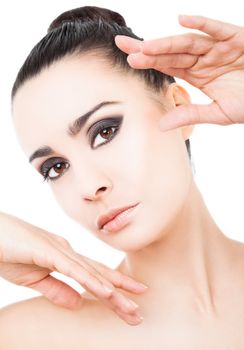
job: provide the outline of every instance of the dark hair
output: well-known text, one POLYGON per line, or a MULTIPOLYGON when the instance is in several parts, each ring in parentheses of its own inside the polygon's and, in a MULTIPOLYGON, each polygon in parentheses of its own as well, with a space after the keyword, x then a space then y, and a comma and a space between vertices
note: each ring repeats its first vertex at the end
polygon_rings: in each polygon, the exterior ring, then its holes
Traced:
MULTIPOLYGON (((113 38, 117 35, 124 35, 141 40, 144 40, 133 33, 131 28, 127 27, 125 20, 119 13, 105 8, 93 6, 84 6, 64 12, 52 21, 45 36, 36 44, 27 57, 18 73, 11 92, 11 100, 12 102, 19 87, 25 82, 38 74, 45 68, 67 55, 73 54, 81 54, 91 52, 98 54, 114 67, 115 66, 124 72, 134 74, 143 80, 150 89, 155 92, 160 92, 166 84, 175 82, 174 77, 168 75, 153 69, 134 69, 130 67, 127 61, 127 54, 120 50, 115 43, 113 38)), ((185 141, 190 160, 191 159, 190 140, 185 141)))

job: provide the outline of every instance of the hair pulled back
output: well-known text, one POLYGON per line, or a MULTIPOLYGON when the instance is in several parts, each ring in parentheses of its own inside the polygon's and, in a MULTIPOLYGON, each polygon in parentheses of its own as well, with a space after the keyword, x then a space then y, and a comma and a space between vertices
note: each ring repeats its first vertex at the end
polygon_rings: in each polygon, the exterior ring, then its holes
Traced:
MULTIPOLYGON (((163 73, 153 69, 134 69, 127 63, 127 54, 120 50, 115 43, 113 38, 117 35, 125 35, 140 40, 144 40, 133 33, 130 27, 127 26, 123 16, 116 12, 109 9, 95 6, 84 6, 64 12, 54 19, 49 26, 46 35, 36 44, 27 57, 18 73, 11 92, 11 100, 12 102, 17 91, 25 82, 38 74, 44 69, 67 55, 76 54, 95 53, 106 60, 113 67, 118 67, 122 72, 134 74, 144 81, 147 87, 156 92, 160 92, 166 84, 175 82, 174 77, 163 73)), ((189 139, 185 141, 189 156, 191 159, 190 143, 189 139)))

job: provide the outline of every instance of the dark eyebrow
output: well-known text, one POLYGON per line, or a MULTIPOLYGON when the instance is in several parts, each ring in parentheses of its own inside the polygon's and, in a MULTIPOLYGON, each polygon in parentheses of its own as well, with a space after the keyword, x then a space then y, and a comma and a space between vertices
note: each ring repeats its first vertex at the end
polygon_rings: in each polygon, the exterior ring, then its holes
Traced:
MULTIPOLYGON (((72 138, 76 136, 79 133, 86 123, 91 115, 101 108, 108 105, 122 103, 122 101, 103 101, 94 107, 83 115, 79 117, 70 124, 69 123, 67 131, 68 136, 72 137, 72 138)), ((54 154, 54 150, 50 147, 48 146, 44 146, 40 148, 33 152, 29 158, 29 162, 31 162, 36 158, 43 157, 54 154)))

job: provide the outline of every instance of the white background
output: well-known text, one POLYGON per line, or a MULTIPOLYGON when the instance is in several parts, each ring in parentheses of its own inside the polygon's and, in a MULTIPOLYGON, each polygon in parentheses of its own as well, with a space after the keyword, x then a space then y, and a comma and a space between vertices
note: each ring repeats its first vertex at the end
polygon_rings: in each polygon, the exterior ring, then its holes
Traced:
MULTIPOLYGON (((224 2, 206 0, 202 1, 186 1, 182 0, 158 1, 154 0, 146 1, 72 1, 68 0, 48 1, 13 1, 3 2, 0 6, 1 19, 0 24, 1 37, 0 70, 0 162, 0 211, 8 212, 42 228, 65 237, 77 251, 96 260, 104 263, 113 269, 123 259, 124 253, 106 245, 69 218, 57 204, 47 184, 42 182, 41 177, 29 164, 17 141, 11 119, 10 92, 18 70, 31 49, 46 33, 48 26, 54 18, 64 11, 81 6, 90 5, 106 7, 119 12, 123 15, 128 25, 138 36, 149 39, 193 31, 178 25, 178 14, 192 14, 201 15, 244 26, 243 13, 243 2, 235 0, 224 2)), ((243 216, 244 200, 244 170, 243 161, 244 139, 244 125, 221 126, 210 124, 200 124, 195 127, 191 140, 192 156, 196 171, 195 179, 209 209, 217 223, 228 237, 244 242, 244 220, 243 216)), ((0 307, 13 302, 35 296, 40 294, 28 288, 15 285, 0 278, 0 307)), ((184 81, 177 79, 189 91, 193 103, 207 103, 211 102, 209 98, 201 92, 184 81)), ((79 291, 85 290, 78 283, 58 273, 53 274, 73 286, 79 291)))

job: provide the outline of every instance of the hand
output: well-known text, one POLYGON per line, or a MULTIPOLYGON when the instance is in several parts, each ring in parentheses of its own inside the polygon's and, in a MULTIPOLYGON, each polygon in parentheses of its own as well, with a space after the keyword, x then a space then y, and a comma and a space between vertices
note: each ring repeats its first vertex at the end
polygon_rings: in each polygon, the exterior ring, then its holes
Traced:
POLYGON ((68 285, 50 275, 51 272, 56 271, 74 279, 106 305, 116 312, 120 318, 125 320, 129 324, 135 324, 135 309, 124 295, 114 288, 117 287, 135 293, 141 293, 146 290, 139 283, 117 271, 110 269, 102 263, 99 263, 79 254, 73 250, 70 244, 64 238, 44 230, 9 214, 4 213, 0 213, 0 276, 15 284, 32 288, 40 292, 48 299, 57 305, 73 309, 82 306, 82 296, 76 291, 68 285), (104 289, 104 286, 111 288, 110 292, 104 289))
POLYGON ((193 104, 181 105, 172 109, 164 115, 160 122, 160 128, 165 131, 173 128, 200 123, 211 123, 223 125, 227 125, 235 123, 244 123, 244 100, 243 96, 244 88, 244 27, 239 26, 200 16, 179 16, 179 22, 182 26, 200 30, 208 35, 191 33, 144 41, 139 40, 122 35, 115 36, 115 43, 120 49, 129 54, 127 58, 128 62, 133 68, 140 69, 145 69, 152 68, 169 75, 183 79, 200 90, 213 100, 209 105, 193 104))

